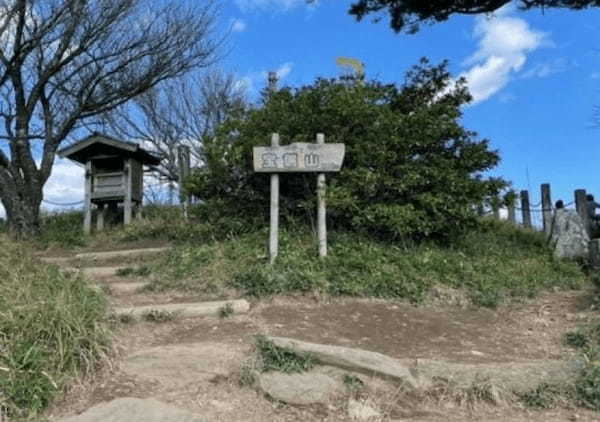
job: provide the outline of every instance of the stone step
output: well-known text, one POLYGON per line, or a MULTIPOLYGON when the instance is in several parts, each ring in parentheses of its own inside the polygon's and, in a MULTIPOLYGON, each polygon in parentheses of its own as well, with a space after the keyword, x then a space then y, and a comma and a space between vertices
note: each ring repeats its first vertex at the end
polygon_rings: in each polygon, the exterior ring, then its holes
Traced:
POLYGON ((223 310, 230 308, 231 313, 236 314, 245 313, 249 311, 250 305, 245 299, 238 299, 236 300, 205 302, 187 303, 163 304, 127 307, 119 307, 114 309, 114 313, 118 316, 129 316, 138 318, 153 312, 162 312, 171 313, 181 317, 208 316, 218 316, 222 312, 230 312, 223 310))
POLYGON ((133 257, 145 255, 150 255, 165 252, 169 250, 169 247, 160 247, 158 248, 151 248, 137 249, 123 250, 99 252, 90 252, 80 253, 67 257, 40 257, 40 260, 46 263, 60 265, 68 263, 77 260, 94 260, 96 261, 124 257, 133 257))
POLYGON ((147 285, 147 282, 121 282, 117 283, 108 283, 98 284, 98 286, 107 286, 112 294, 125 294, 134 293, 147 285))
POLYGON ((151 248, 137 249, 123 250, 100 252, 93 252, 79 253, 74 256, 75 259, 80 259, 99 260, 123 257, 127 257, 160 253, 168 251, 171 248, 167 247, 160 247, 158 248, 151 248))
POLYGON ((131 267, 127 266, 107 266, 105 267, 65 267, 63 271, 74 272, 82 272, 86 277, 91 278, 104 278, 116 276, 119 270, 131 267))

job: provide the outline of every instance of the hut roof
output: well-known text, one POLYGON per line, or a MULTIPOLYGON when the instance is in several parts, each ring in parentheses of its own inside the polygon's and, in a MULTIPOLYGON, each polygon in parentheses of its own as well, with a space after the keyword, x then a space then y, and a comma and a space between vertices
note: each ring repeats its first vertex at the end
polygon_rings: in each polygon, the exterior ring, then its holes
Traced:
POLYGON ((136 143, 119 140, 100 133, 95 132, 87 137, 68 147, 62 149, 58 151, 58 155, 78 162, 84 164, 91 159, 98 158, 135 158, 143 164, 150 165, 158 165, 161 160, 150 152, 142 148, 136 143))

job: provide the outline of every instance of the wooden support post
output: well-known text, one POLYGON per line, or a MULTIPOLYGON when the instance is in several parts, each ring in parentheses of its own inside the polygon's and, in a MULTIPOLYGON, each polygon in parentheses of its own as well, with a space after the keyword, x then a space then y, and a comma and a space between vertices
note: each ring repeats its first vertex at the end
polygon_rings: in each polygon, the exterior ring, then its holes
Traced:
POLYGON ((522 222, 523 226, 527 228, 531 228, 532 226, 531 214, 530 207, 529 194, 527 190, 522 190, 520 193, 521 202, 522 216, 522 222))
POLYGON ((124 202, 124 225, 127 225, 131 223, 132 217, 132 170, 131 161, 132 160, 128 159, 125 161, 124 176, 125 197, 124 202))
MULTIPOLYGON (((274 262, 278 254, 278 234, 279 212, 279 174, 273 172, 271 175, 270 210, 270 221, 269 244, 269 257, 271 265, 274 262)), ((273 132, 271 140, 271 147, 279 147, 279 134, 273 132)))
POLYGON ((508 220, 513 223, 516 223, 516 204, 513 202, 507 206, 508 208, 508 220))
POLYGON ((184 193, 183 183, 186 178, 190 176, 190 151, 189 147, 184 145, 180 145, 177 149, 178 166, 179 174, 178 173, 179 180, 180 203, 182 205, 184 217, 187 221, 189 212, 190 200, 189 196, 184 193))
MULTIPOLYGON (((325 173, 318 173, 317 178, 317 188, 318 210, 318 232, 319 252, 319 256, 323 257, 327 256, 327 239, 326 216, 326 177, 325 173)), ((317 136, 317 144, 325 144, 325 139, 324 134, 319 133, 317 136)))
POLYGON ((552 223, 552 208, 551 195, 550 184, 545 183, 541 185, 541 198, 542 202, 543 224, 543 229, 545 234, 548 239, 551 235, 552 223))
POLYGON ((102 203, 97 207, 97 223, 96 221, 97 227, 97 231, 102 231, 104 228, 106 212, 106 204, 102 203))
POLYGON ((575 200, 577 213, 578 213, 583 221, 585 227, 588 234, 590 234, 591 230, 591 221, 588 212, 586 194, 586 189, 579 189, 575 191, 575 200))
POLYGON ((91 161, 86 162, 85 179, 85 186, 84 209, 84 231, 87 235, 91 233, 92 217, 92 205, 91 201, 92 189, 92 165, 91 161))

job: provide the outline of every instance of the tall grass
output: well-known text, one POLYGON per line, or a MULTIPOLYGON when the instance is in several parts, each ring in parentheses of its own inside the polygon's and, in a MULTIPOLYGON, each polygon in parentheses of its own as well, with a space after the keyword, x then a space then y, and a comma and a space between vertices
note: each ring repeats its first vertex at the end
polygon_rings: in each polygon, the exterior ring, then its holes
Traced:
POLYGON ((88 287, 81 278, 62 274, 56 268, 41 264, 23 247, 12 242, 5 236, 0 236, 0 344, 0 405, 8 410, 12 416, 17 417, 35 414, 45 408, 56 395, 60 393, 67 380, 74 375, 92 371, 99 361, 105 357, 110 349, 110 337, 105 321, 105 299, 100 293, 88 287))

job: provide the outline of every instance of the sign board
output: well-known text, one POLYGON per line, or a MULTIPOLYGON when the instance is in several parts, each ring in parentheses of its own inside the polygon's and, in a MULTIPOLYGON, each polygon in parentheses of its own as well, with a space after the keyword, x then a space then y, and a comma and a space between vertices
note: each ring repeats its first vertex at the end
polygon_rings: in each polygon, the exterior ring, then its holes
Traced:
POLYGON ((343 162, 345 151, 345 145, 340 143, 334 144, 294 143, 286 146, 266 147, 253 147, 253 163, 255 172, 270 173, 303 172, 339 172, 343 162))

